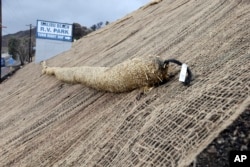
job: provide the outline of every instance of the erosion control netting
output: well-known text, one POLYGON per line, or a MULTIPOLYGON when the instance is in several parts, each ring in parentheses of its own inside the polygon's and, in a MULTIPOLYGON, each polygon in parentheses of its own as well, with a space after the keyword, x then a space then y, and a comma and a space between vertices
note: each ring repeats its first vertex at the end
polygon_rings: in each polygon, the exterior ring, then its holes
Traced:
MULTIPOLYGON (((51 67, 70 67, 83 66, 110 67, 136 57, 155 55, 159 56, 164 60, 175 58, 188 65, 195 76, 190 86, 185 86, 178 81, 178 74, 165 83, 144 94, 140 94, 140 90, 117 94, 98 91, 82 85, 74 85, 62 83, 54 77, 41 74, 42 66, 32 63, 28 64, 9 79, 0 85, 0 166, 101 166, 127 167, 131 166, 165 166, 182 167, 190 164, 195 158, 218 134, 235 120, 245 109, 250 103, 250 11, 249 0, 223 0, 163 0, 162 2, 142 8, 124 18, 86 36, 74 43, 71 50, 53 58, 47 61, 47 65, 51 67)), ((176 66, 176 70, 180 70, 180 66, 176 66)))
MULTIPOLYGON (((118 130, 117 134, 106 144, 102 148, 98 155, 98 165, 103 166, 132 166, 136 165, 149 166, 181 166, 188 165, 194 158, 218 133, 232 122, 250 103, 249 93, 250 87, 250 79, 249 75, 250 69, 249 63, 250 59, 250 55, 239 56, 230 62, 221 62, 224 67, 202 67, 212 70, 217 70, 217 73, 214 72, 204 79, 197 78, 192 86, 188 88, 182 87, 167 87, 165 94, 157 98, 162 100, 151 99, 151 101, 145 99, 145 104, 130 109, 131 115, 125 120, 118 130)), ((123 106, 127 107, 128 103, 123 106)))

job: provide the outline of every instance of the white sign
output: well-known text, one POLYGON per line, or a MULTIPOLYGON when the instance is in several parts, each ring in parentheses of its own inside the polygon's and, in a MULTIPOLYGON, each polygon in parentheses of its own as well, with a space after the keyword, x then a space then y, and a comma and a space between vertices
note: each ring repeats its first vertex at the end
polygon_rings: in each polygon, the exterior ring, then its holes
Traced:
POLYGON ((184 64, 183 62, 182 66, 179 78, 179 81, 184 82, 185 82, 186 78, 187 70, 187 64, 184 64))
POLYGON ((36 44, 36 55, 35 62, 38 63, 44 60, 46 60, 55 56, 61 53, 70 49, 72 45, 72 41, 73 37, 72 38, 73 25, 71 24, 54 22, 41 20, 37 20, 36 44))
POLYGON ((72 42, 72 24, 62 23, 47 21, 41 20, 37 20, 37 29, 36 38, 48 39, 55 40, 65 41, 72 42))

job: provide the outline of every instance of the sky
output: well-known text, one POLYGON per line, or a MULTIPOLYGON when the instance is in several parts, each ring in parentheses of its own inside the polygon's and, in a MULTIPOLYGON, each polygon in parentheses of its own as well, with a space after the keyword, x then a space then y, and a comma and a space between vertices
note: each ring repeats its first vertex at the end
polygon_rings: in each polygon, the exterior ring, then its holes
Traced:
POLYGON ((112 22, 117 20, 137 9, 142 6, 148 3, 151 0, 126 0, 124 1, 118 0, 61 0, 2 0, 2 25, 7 27, 2 29, 2 34, 4 35, 16 33, 16 32, 29 29, 27 25, 31 24, 35 27, 37 20, 42 20, 59 22, 66 23, 78 23, 83 26, 90 27, 95 24, 99 22, 105 22, 107 21, 112 22))

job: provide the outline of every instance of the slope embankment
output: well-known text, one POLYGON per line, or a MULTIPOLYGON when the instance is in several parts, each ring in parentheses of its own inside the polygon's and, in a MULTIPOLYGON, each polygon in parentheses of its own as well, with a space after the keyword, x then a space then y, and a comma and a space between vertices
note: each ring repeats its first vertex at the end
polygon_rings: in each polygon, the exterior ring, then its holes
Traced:
POLYGON ((215 137, 243 112, 250 103, 249 95, 250 89, 250 2, 246 0, 164 0, 157 4, 143 7, 106 27, 90 34, 74 43, 72 49, 47 61, 48 66, 70 67, 86 65, 91 66, 113 66, 130 58, 149 55, 158 55, 164 59, 175 58, 188 64, 195 76, 192 84, 188 87, 182 85, 176 76, 166 83, 155 88, 139 98, 140 90, 119 94, 102 92, 80 85, 74 85, 63 83, 51 76, 41 75, 41 66, 32 62, 0 85, 0 166, 162 166, 185 166, 191 163, 194 159, 215 137))

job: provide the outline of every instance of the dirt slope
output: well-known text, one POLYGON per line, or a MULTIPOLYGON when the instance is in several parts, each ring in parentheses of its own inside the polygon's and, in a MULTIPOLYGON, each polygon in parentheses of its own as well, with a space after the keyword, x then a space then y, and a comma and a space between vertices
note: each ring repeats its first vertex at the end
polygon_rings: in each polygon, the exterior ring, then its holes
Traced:
POLYGON ((139 90, 126 93, 117 94, 101 92, 79 85, 64 84, 53 77, 41 75, 41 67, 37 64, 31 63, 20 70, 12 77, 0 85, 0 166, 122 166, 184 166, 190 164, 197 155, 225 128, 242 113, 250 101, 249 97, 250 85, 250 0, 163 0, 161 3, 142 8, 76 42, 71 50, 55 57, 47 62, 49 66, 78 66, 82 65, 103 66, 112 66, 129 58, 152 54, 158 55, 165 59, 170 58, 175 58, 187 63, 193 71, 196 77, 191 86, 186 87, 178 82, 178 75, 169 82, 154 89, 147 94, 138 99, 139 90))

